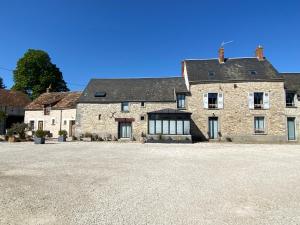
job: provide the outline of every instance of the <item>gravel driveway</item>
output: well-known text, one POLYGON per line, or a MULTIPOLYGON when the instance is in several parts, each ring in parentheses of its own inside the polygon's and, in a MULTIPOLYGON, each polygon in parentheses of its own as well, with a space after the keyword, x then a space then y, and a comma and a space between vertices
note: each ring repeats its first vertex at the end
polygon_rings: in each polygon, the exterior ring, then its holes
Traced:
POLYGON ((51 224, 118 224, 135 225, 152 224, 160 225, 183 224, 210 224, 214 225, 231 224, 283 224, 300 224, 300 145, 250 145, 207 143, 188 145, 179 145, 119 143, 74 143, 51 143, 43 145, 35 145, 31 143, 18 143, 14 144, 0 143, 0 224, 20 224, 24 225, 51 224))

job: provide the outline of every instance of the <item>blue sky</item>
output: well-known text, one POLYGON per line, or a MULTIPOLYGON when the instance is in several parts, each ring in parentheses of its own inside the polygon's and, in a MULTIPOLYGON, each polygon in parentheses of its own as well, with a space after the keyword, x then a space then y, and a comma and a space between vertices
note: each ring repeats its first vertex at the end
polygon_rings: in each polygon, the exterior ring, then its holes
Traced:
MULTIPOLYGON (((225 57, 240 57, 253 56, 255 48, 259 43, 265 47, 265 55, 279 71, 300 71, 300 11, 300 1, 225 1, 127 0, 87 1, 45 0, 8 0, 0 0, 0 68, 14 69, 17 61, 28 48, 39 49, 47 51, 55 64, 60 68, 71 90, 81 90, 91 78, 122 77, 159 77, 180 75, 180 61, 187 58, 215 58, 219 47, 222 41, 235 41, 225 46, 225 57)), ((13 84, 12 71, 0 69, 0 74, 3 78, 5 83, 9 87, 13 84)))

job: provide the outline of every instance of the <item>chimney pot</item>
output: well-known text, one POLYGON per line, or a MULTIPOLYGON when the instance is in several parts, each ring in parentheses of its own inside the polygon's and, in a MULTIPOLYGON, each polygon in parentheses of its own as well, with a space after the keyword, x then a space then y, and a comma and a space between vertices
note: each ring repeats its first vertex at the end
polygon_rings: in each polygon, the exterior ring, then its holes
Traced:
POLYGON ((264 60, 264 56, 263 47, 261 45, 257 45, 259 46, 256 48, 255 54, 258 60, 260 61, 264 60))
POLYGON ((218 49, 220 50, 218 51, 219 55, 219 63, 224 63, 225 62, 224 53, 224 48, 222 47, 218 49))

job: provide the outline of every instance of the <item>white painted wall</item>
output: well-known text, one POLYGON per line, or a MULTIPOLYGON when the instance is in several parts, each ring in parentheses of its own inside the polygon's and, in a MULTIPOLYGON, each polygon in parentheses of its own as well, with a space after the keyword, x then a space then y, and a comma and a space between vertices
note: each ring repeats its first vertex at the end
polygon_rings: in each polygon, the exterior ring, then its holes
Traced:
POLYGON ((60 129, 60 123, 61 125, 61 129, 67 131, 69 136, 69 124, 71 120, 75 120, 76 118, 76 109, 65 109, 63 110, 51 110, 49 115, 44 115, 44 111, 43 110, 39 110, 31 111, 27 110, 25 111, 25 115, 24 122, 28 124, 29 124, 30 121, 34 121, 34 130, 38 130, 38 121, 43 121, 43 130, 51 131, 49 132, 52 133, 53 137, 56 138, 58 137, 58 132, 60 129), (53 125, 52 123, 52 119, 54 119, 55 123, 53 125))

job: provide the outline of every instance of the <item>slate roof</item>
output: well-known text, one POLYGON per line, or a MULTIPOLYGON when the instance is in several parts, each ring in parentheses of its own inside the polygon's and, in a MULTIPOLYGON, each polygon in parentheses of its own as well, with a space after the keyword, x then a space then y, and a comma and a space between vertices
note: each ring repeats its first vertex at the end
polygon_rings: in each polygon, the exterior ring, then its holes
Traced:
POLYGON ((284 78, 285 88, 290 91, 294 91, 298 93, 296 94, 300 94, 300 73, 280 73, 280 77, 281 76, 284 78))
POLYGON ((278 72, 267 59, 260 61, 255 57, 250 57, 248 58, 229 58, 225 59, 225 63, 221 64, 219 63, 218 59, 192 60, 183 60, 186 64, 187 72, 190 83, 197 82, 219 82, 242 81, 255 81, 278 80, 282 79, 278 76, 278 72), (251 71, 255 71, 255 74, 251 74, 251 71))
POLYGON ((26 110, 42 110, 44 107, 44 105, 51 105, 52 110, 53 109, 66 109, 75 108, 78 100, 81 94, 81 92, 48 92, 50 93, 45 93, 41 94, 38 98, 25 107, 26 110))
POLYGON ((170 77, 168 78, 138 78, 116 79, 92 79, 89 83, 85 89, 78 102, 83 103, 100 103, 132 101, 159 102, 174 102, 176 99, 175 93, 188 92, 183 77, 170 77), (99 92, 105 93, 105 97, 95 97, 96 92, 101 93, 99 92))
POLYGON ((22 108, 29 104, 31 101, 31 99, 25 94, 23 92, 10 90, 2 89, 0 89, 0 106, 9 107, 7 106, 14 107, 22 107, 22 108))

